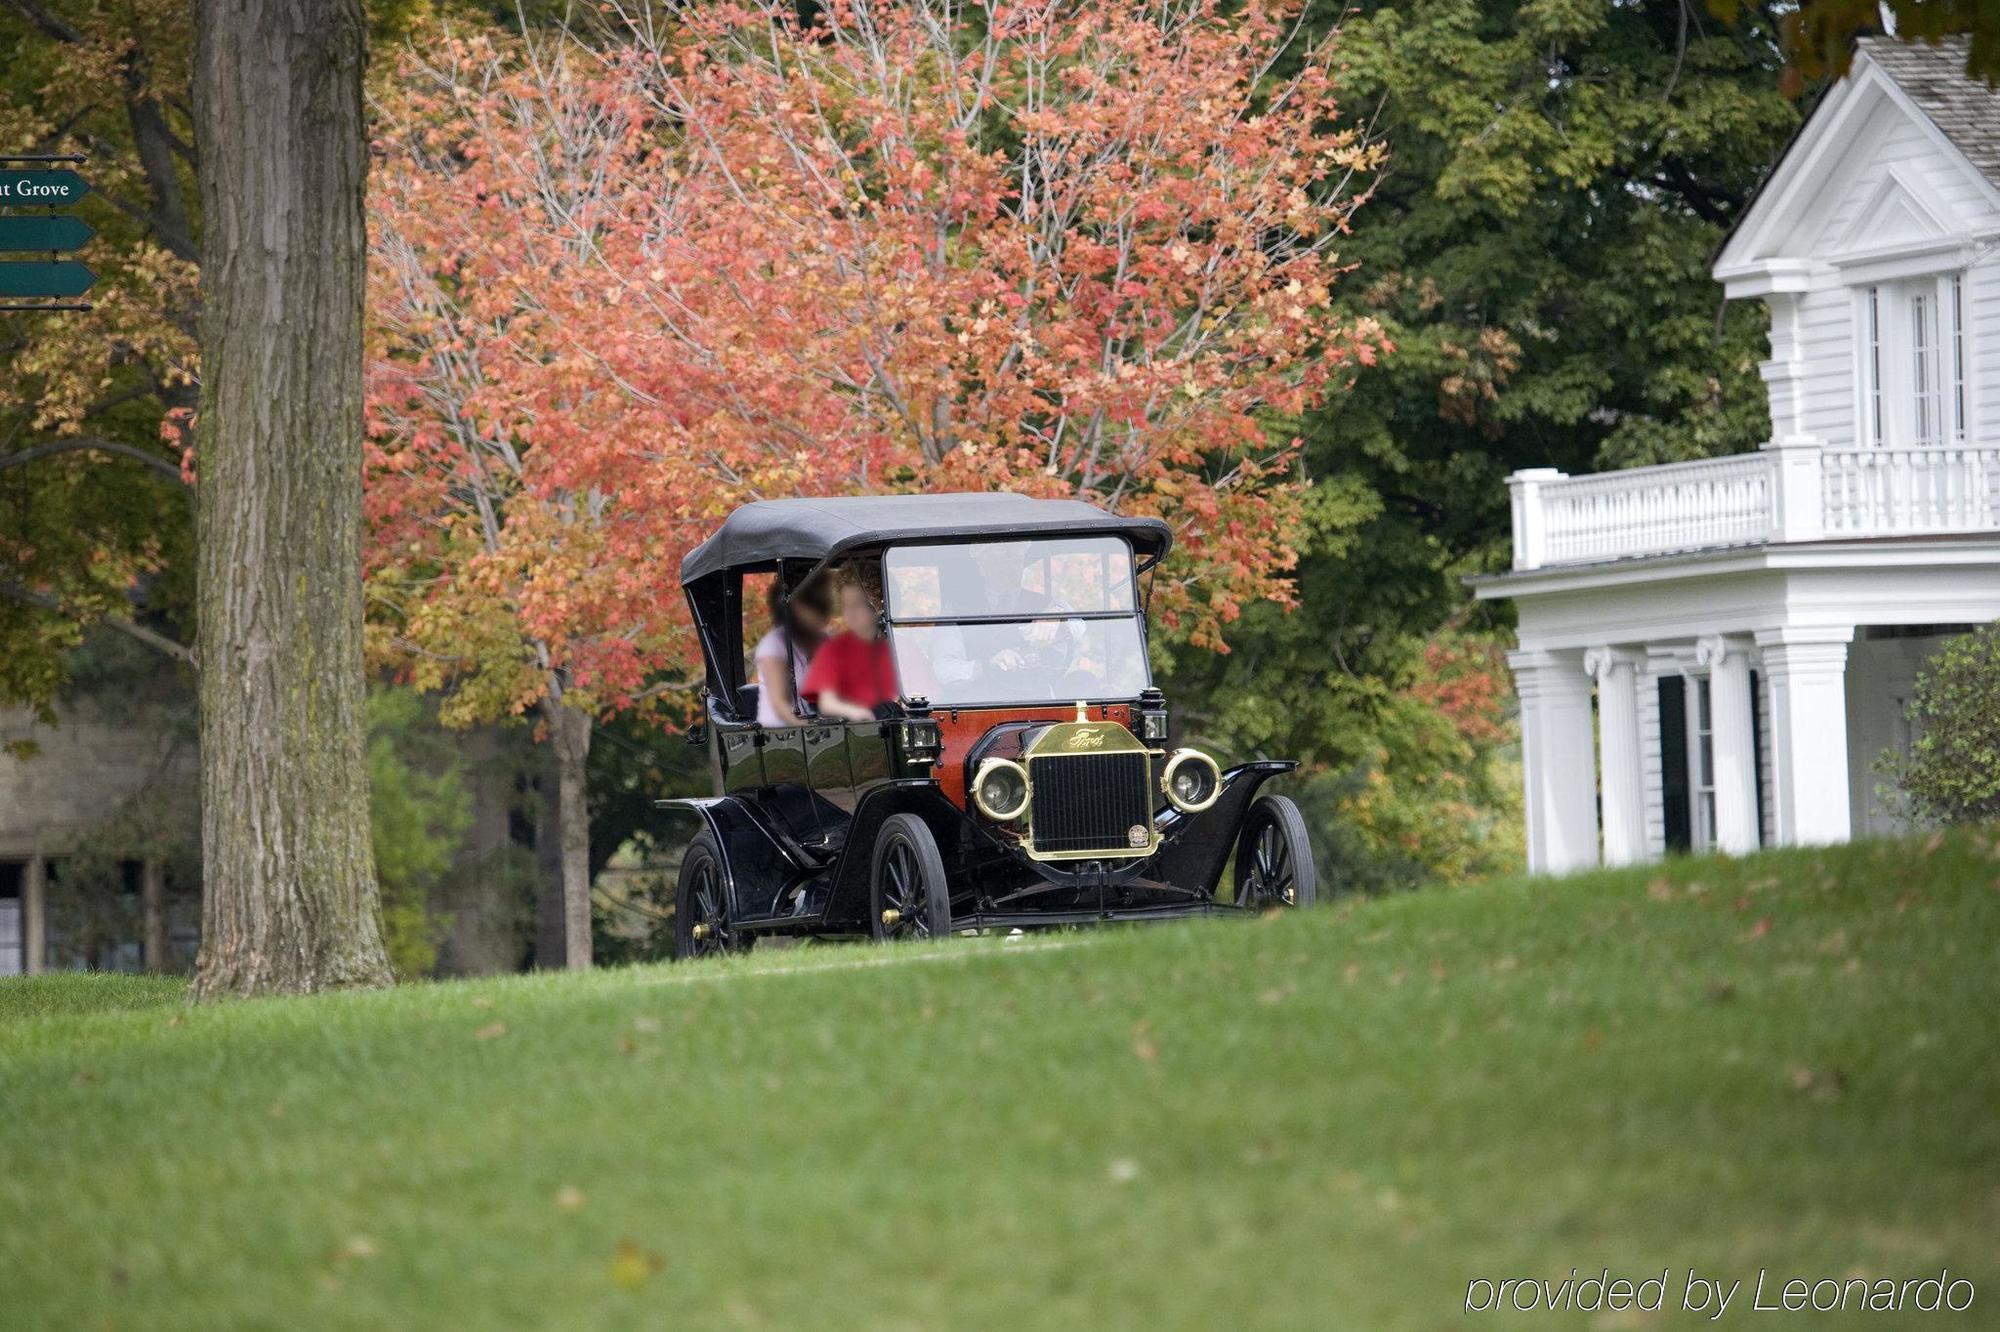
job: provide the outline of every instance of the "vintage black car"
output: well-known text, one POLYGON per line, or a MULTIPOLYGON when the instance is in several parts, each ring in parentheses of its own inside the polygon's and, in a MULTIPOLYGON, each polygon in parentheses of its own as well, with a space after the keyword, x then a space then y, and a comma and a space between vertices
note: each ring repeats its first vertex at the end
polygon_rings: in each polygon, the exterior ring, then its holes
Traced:
POLYGON ((1171 746, 1167 700, 1151 683, 1146 646, 1150 574, 1171 546, 1171 529, 1160 519, 1116 516, 1084 503, 995 493, 771 500, 742 506, 682 562, 682 581, 706 657, 705 718, 689 735, 709 750, 715 795, 660 803, 694 812, 703 824, 682 859, 675 916, 680 957, 743 949, 762 933, 889 938, 1308 906, 1316 896, 1316 875, 1301 814, 1289 799, 1259 789, 1296 763, 1263 759, 1222 770, 1207 753, 1171 746), (871 629, 894 666, 895 694, 857 720, 815 714, 796 695, 786 702, 798 725, 761 724, 748 644, 764 617, 758 583, 780 609, 832 578, 836 566, 878 576, 883 595, 871 629), (1218 892, 1233 853, 1230 893, 1218 892))

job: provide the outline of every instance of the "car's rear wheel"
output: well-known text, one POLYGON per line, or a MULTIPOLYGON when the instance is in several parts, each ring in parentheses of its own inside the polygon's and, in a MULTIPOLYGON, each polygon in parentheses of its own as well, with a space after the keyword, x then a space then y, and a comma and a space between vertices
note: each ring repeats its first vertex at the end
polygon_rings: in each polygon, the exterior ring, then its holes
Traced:
POLYGON ((902 813, 886 818, 877 836, 871 863, 871 926, 876 940, 942 937, 949 932, 950 914, 949 892, 941 856, 930 828, 914 814, 902 813))
POLYGON ((755 936, 731 929, 728 914, 728 903, 719 851, 712 834, 704 832, 694 837, 683 856, 677 885, 674 930, 676 959, 685 960, 747 950, 755 943, 755 936))
POLYGON ((1310 907, 1317 899, 1317 876, 1305 823, 1296 803, 1284 796, 1271 794, 1258 797, 1247 813, 1238 839, 1233 880, 1236 904, 1250 910, 1262 910, 1274 907, 1310 907))

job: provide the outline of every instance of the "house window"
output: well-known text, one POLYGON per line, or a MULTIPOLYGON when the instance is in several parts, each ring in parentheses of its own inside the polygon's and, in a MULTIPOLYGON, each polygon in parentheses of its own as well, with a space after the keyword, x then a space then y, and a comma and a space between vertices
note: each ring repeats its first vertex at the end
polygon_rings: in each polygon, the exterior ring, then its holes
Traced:
POLYGON ((17 861, 0 862, 0 976, 20 975, 25 967, 24 897, 25 864, 17 861))
POLYGON ((1708 676, 1691 678, 1692 687, 1688 692, 1688 767, 1691 799, 1692 849, 1703 852, 1715 845, 1716 808, 1714 774, 1715 770, 1711 689, 1708 676))
POLYGON ((1866 287, 1861 314, 1863 325, 1864 419, 1871 444, 1895 447, 1930 447, 1963 443, 1967 434, 1966 359, 1962 277, 1956 274, 1866 287))

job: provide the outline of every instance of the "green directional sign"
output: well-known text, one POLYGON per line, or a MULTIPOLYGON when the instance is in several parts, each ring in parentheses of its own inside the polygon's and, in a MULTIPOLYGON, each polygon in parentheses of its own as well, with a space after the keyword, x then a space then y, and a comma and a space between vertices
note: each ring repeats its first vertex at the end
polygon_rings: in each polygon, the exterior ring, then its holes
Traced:
POLYGON ((70 261, 45 261, 41 262, 0 262, 0 297, 74 297, 83 295, 94 284, 95 276, 84 264, 70 261))
POLYGON ((18 216, 0 216, 0 251, 24 251, 53 252, 79 249, 93 237, 94 229, 77 217, 66 215, 42 216, 22 215, 18 216))
POLYGON ((40 206, 45 207, 73 204, 81 200, 89 187, 79 174, 66 170, 10 170, 0 170, 0 207, 40 206))

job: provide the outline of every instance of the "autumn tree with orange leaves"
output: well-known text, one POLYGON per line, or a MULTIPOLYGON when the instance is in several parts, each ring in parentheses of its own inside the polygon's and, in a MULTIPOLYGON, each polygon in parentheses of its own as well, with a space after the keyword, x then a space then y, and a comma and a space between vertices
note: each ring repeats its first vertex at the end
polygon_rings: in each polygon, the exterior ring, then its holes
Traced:
POLYGON ((1243 604, 1291 598, 1292 540, 1311 503, 1283 422, 1337 390, 1382 348, 1377 327, 1330 313, 1341 239, 1376 152, 1338 118, 1331 45, 1304 42, 1286 11, 1189 0, 1112 7, 1071 0, 977 6, 953 0, 825 4, 809 25, 778 0, 683 10, 614 3, 608 36, 445 39, 405 58, 378 106, 368 509, 375 652, 424 686, 446 690, 448 717, 539 712, 561 771, 566 963, 589 961, 583 766, 594 721, 610 712, 686 698, 698 674, 676 577, 679 558, 739 502, 778 495, 988 489, 1071 496, 1171 521, 1179 539, 1154 603, 1169 635, 1218 651, 1243 604))

